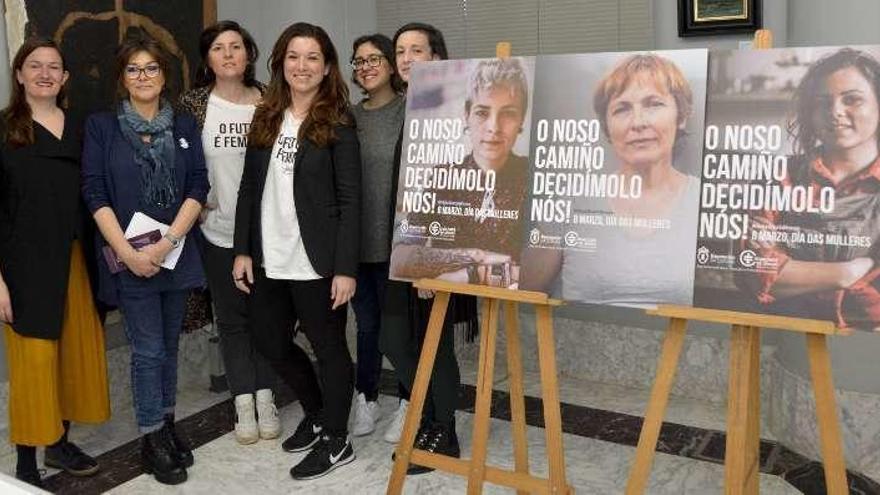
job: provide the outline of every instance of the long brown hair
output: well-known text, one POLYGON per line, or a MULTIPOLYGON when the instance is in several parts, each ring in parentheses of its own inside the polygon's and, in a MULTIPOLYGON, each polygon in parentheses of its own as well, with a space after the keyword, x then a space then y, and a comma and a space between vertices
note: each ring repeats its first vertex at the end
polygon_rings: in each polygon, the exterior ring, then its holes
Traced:
POLYGON ((271 80, 260 104, 256 109, 248 139, 250 145, 266 148, 271 147, 280 129, 285 110, 291 106, 292 102, 290 88, 284 76, 284 61, 288 45, 293 38, 302 37, 314 39, 320 46, 328 72, 321 82, 318 91, 299 132, 299 139, 307 139, 319 147, 324 147, 338 139, 333 128, 338 125, 351 125, 351 119, 348 113, 348 89, 340 73, 337 53, 328 35, 321 27, 302 22, 298 22, 288 27, 281 35, 274 45, 268 64, 271 75, 271 80))
MULTIPOLYGON (((40 48, 52 48, 58 52, 62 60, 62 66, 66 68, 63 54, 57 44, 51 38, 31 37, 24 41, 14 57, 11 72, 11 93, 9 102, 2 112, 2 118, 5 128, 4 139, 7 144, 13 147, 31 146, 34 142, 34 134, 32 112, 26 98, 24 87, 17 79, 17 73, 23 66, 25 60, 31 53, 40 48)), ((63 84, 56 99, 56 104, 62 108, 66 108, 67 104, 65 89, 63 84)))

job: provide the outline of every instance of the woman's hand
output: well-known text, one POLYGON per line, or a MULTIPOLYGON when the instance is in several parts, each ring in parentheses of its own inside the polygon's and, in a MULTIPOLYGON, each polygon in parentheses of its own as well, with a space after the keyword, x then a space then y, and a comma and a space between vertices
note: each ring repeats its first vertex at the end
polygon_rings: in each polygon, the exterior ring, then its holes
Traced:
POLYGON ((332 310, 345 304, 352 298, 355 293, 356 287, 356 280, 352 277, 341 275, 335 275, 332 280, 330 297, 333 301, 332 310))
POLYGON ((147 245, 139 249, 139 251, 148 255, 153 263, 157 266, 161 266, 168 254, 174 248, 168 240, 163 238, 159 242, 147 245))
POLYGON ((120 259, 133 274, 140 277, 149 278, 157 274, 160 269, 159 265, 155 262, 151 255, 145 252, 132 249, 120 259))
POLYGON ((0 278, 0 322, 9 323, 13 323, 14 321, 10 294, 8 288, 2 278, 0 278))
POLYGON ((254 285, 253 266, 253 262, 251 257, 246 255, 237 255, 234 260, 232 274, 235 285, 238 289, 250 295, 250 286, 254 285))

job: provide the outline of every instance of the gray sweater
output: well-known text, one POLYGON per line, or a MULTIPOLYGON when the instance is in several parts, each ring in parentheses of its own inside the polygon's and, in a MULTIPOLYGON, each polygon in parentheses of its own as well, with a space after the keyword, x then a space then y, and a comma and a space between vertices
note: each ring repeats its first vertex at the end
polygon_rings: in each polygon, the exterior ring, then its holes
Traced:
POLYGON ((360 262, 385 262, 389 260, 390 250, 388 235, 391 220, 389 216, 391 205, 392 182, 398 178, 392 176, 394 167, 393 160, 397 141, 405 118, 405 99, 399 96, 380 108, 369 110, 364 108, 362 101, 352 109, 356 120, 362 163, 361 247, 360 262))

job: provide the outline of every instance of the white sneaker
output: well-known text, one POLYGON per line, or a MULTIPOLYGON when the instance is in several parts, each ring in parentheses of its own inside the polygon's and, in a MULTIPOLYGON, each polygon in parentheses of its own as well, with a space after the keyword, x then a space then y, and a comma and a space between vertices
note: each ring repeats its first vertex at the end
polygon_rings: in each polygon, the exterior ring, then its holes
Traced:
POLYGON ((355 409, 354 422, 352 428, 352 435, 357 436, 363 436, 372 433, 375 429, 375 425, 378 413, 378 405, 376 401, 366 401, 364 393, 359 393, 355 402, 355 409))
POLYGON ((400 399, 399 405, 392 418, 384 434, 384 441, 395 444, 399 442, 406 416, 409 402, 405 399, 400 399))
POLYGON ((237 417, 237 421, 234 428, 236 439, 240 444, 251 444, 259 440, 255 413, 254 396, 248 393, 235 396, 234 401, 237 417))
POLYGON ((256 406, 258 421, 259 437, 263 439, 273 439, 279 437, 281 430, 281 423, 275 403, 273 392, 269 389, 261 389, 256 392, 256 406))

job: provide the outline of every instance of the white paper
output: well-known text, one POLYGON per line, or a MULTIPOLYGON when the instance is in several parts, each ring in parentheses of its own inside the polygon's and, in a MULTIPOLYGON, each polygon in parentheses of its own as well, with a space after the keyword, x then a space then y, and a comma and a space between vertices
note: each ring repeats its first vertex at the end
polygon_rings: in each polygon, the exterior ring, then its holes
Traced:
MULTIPOLYGON (((164 237, 170 226, 157 221, 141 212, 135 212, 124 234, 127 239, 155 230, 159 230, 164 237)), ((160 266, 169 270, 174 269, 181 254, 186 240, 185 235, 178 246, 170 251, 160 266)))

